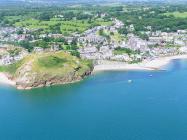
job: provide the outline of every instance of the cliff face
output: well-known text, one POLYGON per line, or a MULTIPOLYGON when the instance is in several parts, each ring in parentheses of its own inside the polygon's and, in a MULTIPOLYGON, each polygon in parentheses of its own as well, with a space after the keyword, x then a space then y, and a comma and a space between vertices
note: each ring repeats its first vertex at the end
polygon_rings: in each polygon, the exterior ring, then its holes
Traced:
POLYGON ((64 75, 58 76, 60 75, 53 75, 49 73, 41 73, 33 72, 27 69, 27 70, 24 68, 22 68, 18 70, 18 72, 19 74, 14 78, 16 82, 16 85, 18 89, 27 89, 39 87, 49 86, 59 84, 65 84, 74 82, 82 80, 85 76, 87 76, 91 74, 91 69, 88 69, 83 72, 85 73, 79 74, 78 71, 74 70, 68 72, 64 75))
POLYGON ((90 75, 92 71, 92 66, 90 62, 84 60, 80 60, 80 59, 70 55, 70 54, 62 52, 57 53, 53 54, 48 53, 40 55, 32 55, 27 58, 22 63, 17 69, 15 73, 13 74, 13 78, 16 83, 17 88, 20 89, 28 89, 47 86, 59 84, 63 84, 70 83, 82 80, 84 77, 90 75))

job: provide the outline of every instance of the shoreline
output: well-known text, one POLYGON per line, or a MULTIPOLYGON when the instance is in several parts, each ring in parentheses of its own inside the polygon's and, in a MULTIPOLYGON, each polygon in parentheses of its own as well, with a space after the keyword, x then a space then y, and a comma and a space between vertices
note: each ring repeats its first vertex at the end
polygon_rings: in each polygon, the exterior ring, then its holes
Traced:
POLYGON ((59 85, 70 84, 78 82, 82 81, 81 80, 78 80, 74 81, 61 84, 53 84, 46 86, 30 87, 25 88, 21 86, 16 86, 16 83, 15 85, 18 90, 29 90, 38 88, 47 87, 54 86, 55 85, 59 85))
POLYGON ((0 84, 4 84, 12 86, 16 86, 16 82, 12 80, 10 80, 6 74, 2 72, 0 72, 0 84))
POLYGON ((100 64, 95 66, 93 72, 96 73, 94 72, 104 71, 121 70, 146 70, 150 71, 157 70, 161 70, 162 67, 165 66, 170 63, 170 61, 177 59, 187 59, 187 55, 177 55, 175 56, 161 57, 151 60, 150 61, 146 60, 140 63, 134 64, 128 64, 123 62, 119 63, 114 61, 108 61, 108 64, 100 64))
MULTIPOLYGON (((94 66, 93 73, 97 72, 106 71, 117 71, 128 70, 126 71, 135 70, 143 70, 147 71, 162 70, 161 68, 164 66, 165 66, 170 63, 170 61, 177 59, 187 59, 187 55, 175 55, 177 56, 173 56, 163 57, 157 58, 150 61, 146 60, 140 63, 134 64, 129 64, 122 62, 108 61, 104 61, 109 63, 105 64, 101 64, 94 66)), ((0 84, 3 84, 12 86, 16 87, 16 82, 13 80, 9 79, 7 74, 2 72, 0 72, 0 84)), ((22 89, 24 88, 18 87, 16 88, 18 89, 22 89)), ((32 88, 27 88, 30 89, 32 88)))

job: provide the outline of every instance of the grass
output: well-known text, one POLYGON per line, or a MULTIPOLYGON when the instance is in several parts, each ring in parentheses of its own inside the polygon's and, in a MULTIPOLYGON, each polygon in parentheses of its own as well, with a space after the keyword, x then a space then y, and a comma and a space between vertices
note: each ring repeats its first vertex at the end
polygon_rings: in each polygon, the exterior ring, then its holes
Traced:
MULTIPOLYGON (((103 31, 103 36, 105 37, 106 36, 110 36, 111 40, 118 43, 119 42, 123 41, 123 40, 126 38, 117 32, 115 32, 112 34, 106 30, 103 31)), ((99 32, 96 33, 99 35, 99 32)))
POLYGON ((169 16, 173 15, 174 17, 179 18, 187 18, 187 12, 167 12, 169 13, 165 13, 164 15, 169 16))
POLYGON ((124 48, 117 48, 113 51, 114 55, 119 55, 126 54, 131 55, 129 54, 134 54, 134 51, 130 50, 132 49, 124 48))
MULTIPOLYGON (((62 33, 68 35, 75 32, 81 33, 94 26, 99 25, 108 26, 106 25, 110 25, 113 23, 110 21, 105 21, 101 19, 94 20, 90 22, 87 20, 74 20, 66 21, 62 19, 56 18, 51 18, 51 20, 49 21, 42 21, 35 19, 29 18, 31 19, 27 19, 19 21, 15 23, 15 26, 20 27, 25 27, 31 29, 42 29, 46 32, 50 31, 50 26, 54 26, 55 25, 60 24, 60 29, 62 33)), ((18 19, 21 17, 14 16, 16 17, 10 16, 12 17, 6 17, 10 20, 14 19, 18 19)))
POLYGON ((114 35, 111 36, 111 38, 112 40, 117 42, 121 42, 124 38, 123 36, 116 32, 115 31, 114 35))
POLYGON ((44 53, 41 55, 35 54, 31 57, 35 57, 33 59, 33 71, 40 73, 44 73, 54 75, 65 75, 63 74, 70 72, 68 71, 72 71, 77 68, 81 68, 86 67, 88 68, 87 62, 83 60, 81 60, 76 57, 75 57, 68 53, 61 51, 62 52, 52 53, 44 53))
POLYGON ((63 67, 63 65, 66 64, 64 63, 68 61, 65 59, 54 56, 50 55, 52 56, 47 56, 39 58, 38 59, 38 63, 40 66, 48 68, 53 67, 63 67))
POLYGON ((24 62, 22 59, 21 61, 17 62, 17 63, 5 66, 0 66, 0 70, 1 72, 5 72, 9 73, 13 75, 15 74, 17 70, 24 62))
POLYGON ((24 17, 20 16, 7 16, 4 18, 10 22, 13 22, 19 20, 20 20, 24 17))
POLYGON ((72 33, 77 32, 81 33, 90 28, 90 24, 86 21, 79 20, 76 20, 72 21, 61 21, 61 32, 67 34, 68 34, 72 33))
POLYGON ((167 43, 165 47, 168 48, 180 48, 180 46, 178 45, 168 44, 167 43))
POLYGON ((30 19, 26 20, 18 22, 15 23, 15 26, 20 27, 25 27, 31 29, 48 29, 50 25, 54 25, 58 23, 59 22, 49 21, 41 21, 34 19, 30 19))

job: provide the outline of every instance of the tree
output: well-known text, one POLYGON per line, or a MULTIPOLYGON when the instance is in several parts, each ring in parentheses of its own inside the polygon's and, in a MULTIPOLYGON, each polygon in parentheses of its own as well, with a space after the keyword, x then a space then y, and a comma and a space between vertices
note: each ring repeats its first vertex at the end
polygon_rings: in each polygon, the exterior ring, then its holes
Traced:
POLYGON ((71 51, 71 55, 75 56, 79 58, 80 58, 80 53, 78 51, 74 50, 75 51, 71 51))
POLYGON ((38 18, 40 20, 42 20, 49 21, 52 16, 48 13, 44 12, 45 13, 41 13, 38 18))
POLYGON ((24 40, 24 41, 19 42, 19 45, 24 48, 28 50, 30 53, 33 49, 33 45, 28 41, 24 40))
POLYGON ((48 43, 43 40, 39 40, 41 41, 37 41, 33 44, 35 44, 35 46, 43 48, 49 48, 48 43))
POLYGON ((59 26, 61 26, 60 22, 59 24, 53 25, 52 25, 49 27, 52 33, 56 34, 61 33, 61 27, 59 26))
POLYGON ((127 35, 128 34, 128 30, 126 28, 122 28, 117 31, 121 34, 127 35))

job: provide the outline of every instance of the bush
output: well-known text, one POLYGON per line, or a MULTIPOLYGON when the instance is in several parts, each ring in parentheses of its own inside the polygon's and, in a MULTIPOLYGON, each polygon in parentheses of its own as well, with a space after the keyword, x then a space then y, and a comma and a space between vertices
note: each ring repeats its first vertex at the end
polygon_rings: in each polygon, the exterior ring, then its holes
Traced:
POLYGON ((75 56, 79 58, 80 58, 80 53, 77 51, 71 51, 71 55, 75 56))

